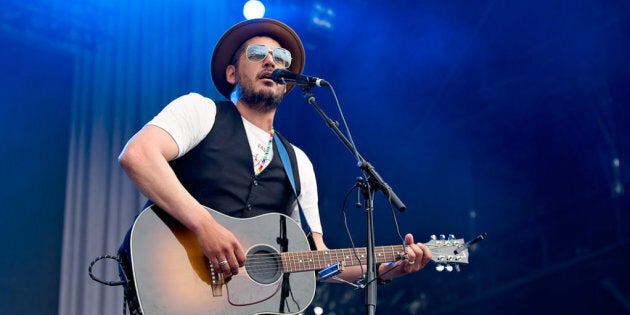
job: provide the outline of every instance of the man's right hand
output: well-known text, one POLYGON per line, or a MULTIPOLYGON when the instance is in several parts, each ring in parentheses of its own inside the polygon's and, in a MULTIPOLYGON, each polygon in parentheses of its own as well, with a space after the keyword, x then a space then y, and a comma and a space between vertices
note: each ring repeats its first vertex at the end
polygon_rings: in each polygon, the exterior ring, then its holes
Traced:
POLYGON ((240 243, 236 238, 233 233, 228 230, 216 221, 212 220, 200 225, 202 226, 194 232, 205 255, 216 270, 224 272, 229 272, 234 275, 238 274, 239 268, 245 265, 246 257, 240 243))

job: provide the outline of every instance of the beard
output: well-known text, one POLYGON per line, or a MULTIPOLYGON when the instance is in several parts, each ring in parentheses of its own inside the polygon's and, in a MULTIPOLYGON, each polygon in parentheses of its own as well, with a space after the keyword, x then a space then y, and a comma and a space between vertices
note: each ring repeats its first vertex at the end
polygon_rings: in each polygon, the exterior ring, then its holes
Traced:
POLYGON ((255 90, 253 81, 247 78, 242 78, 237 71, 235 79, 236 79, 236 88, 235 90, 237 98, 251 108, 259 112, 266 113, 275 110, 284 96, 267 90, 255 90))

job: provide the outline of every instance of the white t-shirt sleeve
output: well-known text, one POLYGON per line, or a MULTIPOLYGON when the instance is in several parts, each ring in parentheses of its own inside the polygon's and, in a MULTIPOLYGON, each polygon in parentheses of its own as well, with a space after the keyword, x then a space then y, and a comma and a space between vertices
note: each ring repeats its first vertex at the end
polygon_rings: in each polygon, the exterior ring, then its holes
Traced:
POLYGON ((195 93, 189 93, 174 100, 170 103, 147 124, 156 126, 166 131, 174 140, 178 147, 178 154, 176 158, 181 157, 193 148, 203 140, 211 130, 215 120, 217 110, 214 101, 199 94, 195 93))
MULTIPOLYGON (((312 232, 323 234, 323 231, 320 219, 318 203, 318 196, 316 179, 312 163, 305 153, 300 149, 293 145, 297 161, 301 186, 299 198, 300 204, 301 205, 306 219, 312 232)), ((291 215, 296 221, 299 221, 299 209, 296 202, 291 215)))

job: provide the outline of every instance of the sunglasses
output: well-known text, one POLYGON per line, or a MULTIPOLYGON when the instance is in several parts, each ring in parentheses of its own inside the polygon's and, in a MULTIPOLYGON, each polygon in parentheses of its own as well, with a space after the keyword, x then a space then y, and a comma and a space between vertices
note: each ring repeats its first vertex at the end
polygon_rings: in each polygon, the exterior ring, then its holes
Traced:
POLYGON ((283 48, 279 48, 269 49, 266 45, 256 44, 249 44, 246 49, 246 56, 249 61, 254 62, 262 62, 267 56, 270 51, 273 57, 274 63, 279 67, 284 68, 288 68, 291 64, 292 59, 291 54, 289 51, 283 48))

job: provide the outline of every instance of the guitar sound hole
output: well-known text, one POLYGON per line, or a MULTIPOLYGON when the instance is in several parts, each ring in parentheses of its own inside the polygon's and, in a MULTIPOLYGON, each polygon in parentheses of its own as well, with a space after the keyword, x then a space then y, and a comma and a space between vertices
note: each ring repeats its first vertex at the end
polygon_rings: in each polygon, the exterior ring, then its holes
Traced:
POLYGON ((255 281, 262 284, 270 284, 276 282, 282 274, 282 267, 279 253, 272 247, 265 245, 256 245, 247 253, 246 269, 249 276, 255 281))

